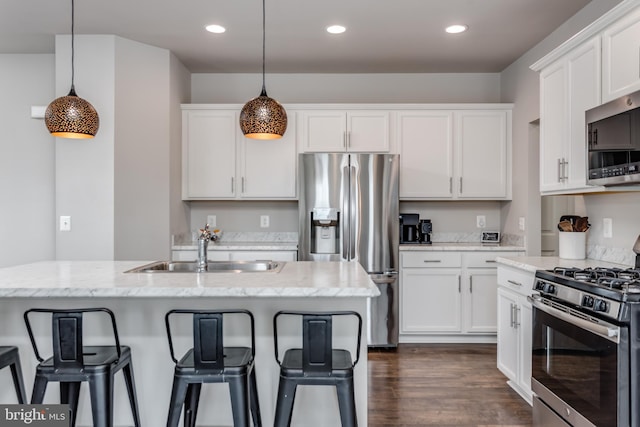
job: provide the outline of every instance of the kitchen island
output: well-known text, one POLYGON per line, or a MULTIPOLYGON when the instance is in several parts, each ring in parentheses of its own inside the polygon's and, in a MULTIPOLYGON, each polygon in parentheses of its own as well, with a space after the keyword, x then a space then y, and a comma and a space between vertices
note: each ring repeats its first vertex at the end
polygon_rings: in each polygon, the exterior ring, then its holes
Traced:
MULTIPOLYGON (((165 426, 174 366, 169 354, 163 316, 169 309, 182 308, 208 309, 243 308, 252 311, 256 319, 256 370, 263 425, 272 425, 274 414, 279 375, 278 366, 274 358, 272 318, 278 310, 355 310, 367 319, 367 298, 378 296, 378 290, 359 263, 333 262, 287 262, 279 272, 227 273, 123 273, 148 261, 48 261, 0 269, 0 321, 2 325, 0 345, 17 345, 20 350, 27 391, 31 390, 36 361, 27 336, 22 316, 25 310, 36 307, 59 308, 88 307, 107 307, 115 312, 121 343, 132 348, 134 369, 143 426, 165 426)), ((340 426, 337 401, 334 387, 304 387, 297 394, 292 423, 297 426, 340 426)), ((231 426, 232 422, 227 384, 214 384, 203 388, 197 425, 208 426, 231 426)), ((360 425, 367 425, 367 377, 366 336, 360 347, 362 357, 355 371, 356 406, 360 425)), ((118 374, 115 385, 115 426, 132 426, 124 382, 118 374)), ((78 426, 92 425, 87 387, 83 385, 78 416, 78 426)), ((190 344, 191 337, 186 325, 173 332, 177 353, 183 352, 190 344)), ((334 327, 335 344, 355 350, 355 346, 347 333, 350 327, 334 327)), ((0 402, 15 403, 8 372, 0 372, 5 385, 0 392, 0 402)), ((284 326, 286 334, 281 340, 281 346, 298 345, 296 325, 284 326)), ((44 320, 37 328, 37 338, 46 344, 51 329, 44 320)), ((48 389, 45 402, 58 402, 58 389, 55 384, 48 389)), ((227 345, 244 342, 231 324, 227 345)), ((94 338, 101 343, 110 343, 107 333, 99 332, 94 338)))

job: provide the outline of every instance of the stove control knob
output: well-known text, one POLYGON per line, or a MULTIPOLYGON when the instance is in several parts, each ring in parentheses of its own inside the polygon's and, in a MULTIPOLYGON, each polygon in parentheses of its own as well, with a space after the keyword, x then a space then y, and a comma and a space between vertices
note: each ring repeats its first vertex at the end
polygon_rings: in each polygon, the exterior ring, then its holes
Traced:
POLYGON ((540 280, 536 282, 535 286, 535 290, 539 291, 543 291, 544 289, 545 283, 542 281, 540 280))
POLYGON ((606 312, 608 311, 608 303, 605 301, 600 299, 596 299, 594 302, 593 310, 595 311, 606 312))
POLYGON ((545 284, 543 292, 547 293, 548 294, 554 294, 555 292, 555 286, 552 284, 546 283, 548 284, 545 284))
POLYGON ((582 306, 590 308, 593 308, 594 306, 594 299, 592 296, 586 295, 583 298, 582 302, 582 306))

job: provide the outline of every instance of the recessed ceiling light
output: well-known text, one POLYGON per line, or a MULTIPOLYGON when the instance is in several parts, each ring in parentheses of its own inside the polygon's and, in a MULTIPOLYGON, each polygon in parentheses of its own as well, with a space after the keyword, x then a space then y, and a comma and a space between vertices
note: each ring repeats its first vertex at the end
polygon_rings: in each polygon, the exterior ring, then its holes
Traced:
POLYGON ((465 32, 468 28, 469 27, 465 25, 455 24, 457 25, 452 25, 447 27, 445 30, 447 33, 454 34, 465 32))
POLYGON ((226 30, 226 28, 220 25, 214 24, 213 25, 209 25, 205 27, 206 30, 210 32, 219 34, 220 33, 224 33, 226 30))
POLYGON ((332 25, 328 27, 327 26, 326 31, 332 34, 340 34, 345 32, 346 30, 347 29, 343 26, 339 25, 332 25))

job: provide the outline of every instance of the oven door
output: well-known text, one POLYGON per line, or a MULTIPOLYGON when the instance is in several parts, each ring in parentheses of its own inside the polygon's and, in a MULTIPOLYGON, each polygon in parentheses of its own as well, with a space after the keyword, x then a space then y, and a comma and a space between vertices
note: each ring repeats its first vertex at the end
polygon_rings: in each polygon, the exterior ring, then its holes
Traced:
POLYGON ((618 372, 628 372, 622 364, 626 364, 625 357, 618 357, 623 352, 619 345, 621 332, 626 334, 626 329, 589 316, 537 295, 530 299, 533 307, 532 356, 532 390, 540 400, 572 426, 584 426, 615 427, 628 425, 628 415, 624 415, 618 397, 620 391, 622 406, 626 406, 624 395, 628 396, 628 381, 626 387, 618 383, 618 372))

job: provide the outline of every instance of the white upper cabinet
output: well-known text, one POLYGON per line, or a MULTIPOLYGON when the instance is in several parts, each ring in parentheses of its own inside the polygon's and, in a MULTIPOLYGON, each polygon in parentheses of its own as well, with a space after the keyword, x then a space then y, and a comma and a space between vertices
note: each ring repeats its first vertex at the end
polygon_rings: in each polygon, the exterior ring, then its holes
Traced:
POLYGON ((182 200, 249 199, 295 199, 296 195, 297 152, 296 141, 296 112, 288 112, 289 124, 284 136, 275 140, 254 140, 245 138, 240 130, 238 121, 240 108, 226 109, 189 106, 183 109, 182 170, 183 181, 182 188, 182 200))
POLYGON ((635 91, 640 90, 640 9, 637 9, 608 27, 602 34, 602 49, 603 59, 602 63, 603 83, 602 102, 604 103, 635 91))
POLYGON ((397 137, 400 147, 400 197, 407 199, 418 199, 427 197, 442 198, 452 198, 453 156, 453 111, 406 111, 397 113, 397 137))
POLYGON ((455 135, 457 154, 457 165, 456 169, 458 181, 454 186, 458 198, 473 199, 510 199, 510 190, 511 174, 510 167, 511 111, 486 111, 461 111, 455 113, 455 135))
POLYGON ((390 111, 378 110, 307 110, 301 112, 302 130, 301 135, 301 151, 306 152, 379 152, 383 153, 390 152, 391 147, 390 140, 390 111))
POLYGON ((477 110, 429 110, 401 111, 397 113, 396 128, 400 154, 400 199, 472 199, 503 200, 511 198, 511 114, 511 110, 479 109, 477 110))
POLYGON ((540 76, 540 189, 542 194, 556 194, 595 191, 602 188, 587 185, 586 163, 587 158, 585 111, 600 104, 600 38, 594 38, 572 51, 562 58, 542 70, 540 76))
POLYGON ((182 129, 182 200, 197 199, 222 198, 234 198, 236 194, 236 142, 238 138, 239 128, 236 112, 220 110, 187 110, 183 112, 182 129))

